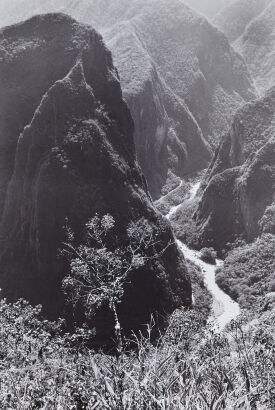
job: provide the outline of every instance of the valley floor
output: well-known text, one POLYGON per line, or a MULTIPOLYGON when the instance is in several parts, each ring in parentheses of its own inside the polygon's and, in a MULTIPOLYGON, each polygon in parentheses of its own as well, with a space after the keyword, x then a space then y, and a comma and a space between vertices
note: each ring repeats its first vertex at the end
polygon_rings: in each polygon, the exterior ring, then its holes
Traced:
MULTIPOLYGON (((208 318, 208 322, 212 324, 213 328, 218 332, 222 331, 232 320, 237 318, 240 313, 240 308, 239 304, 235 302, 216 284, 215 273, 217 267, 222 267, 223 261, 216 259, 214 263, 208 263, 202 260, 198 251, 192 249, 180 240, 177 240, 178 246, 186 259, 194 263, 201 271, 206 287, 209 291, 213 299, 211 313, 210 317, 208 318)), ((183 201, 191 202, 196 196, 200 186, 200 180, 196 179, 189 187, 189 191, 183 201)), ((171 206, 166 216, 169 220, 182 205, 182 203, 171 206)), ((185 183, 182 181, 178 187, 171 192, 170 191, 170 196, 185 183)), ((169 194, 166 195, 158 200, 158 204, 165 200, 169 194)), ((197 303, 193 300, 195 305, 197 303)))
MULTIPOLYGON (((274 329, 274 311, 264 312, 257 320, 242 316, 238 305, 218 287, 215 281, 215 269, 221 262, 216 260, 216 265, 207 263, 201 260, 200 253, 189 248, 181 242, 177 242, 192 270, 192 262, 200 268, 206 285, 213 298, 212 309, 207 325, 205 327, 205 316, 200 313, 199 300, 194 302, 194 309, 190 310, 179 309, 170 318, 168 327, 159 337, 157 341, 151 341, 154 323, 148 324, 146 332, 141 336, 132 336, 131 347, 126 339, 116 355, 95 351, 87 347, 90 332, 85 328, 76 329, 74 334, 64 333, 62 322, 52 323, 40 320, 40 308, 31 308, 27 302, 20 301, 14 304, 7 304, 4 299, 0 301, 0 408, 10 410, 16 409, 29 410, 33 409, 56 410, 205 410, 213 409, 218 410, 270 410, 275 402, 274 379, 274 339, 272 333, 274 329)), ((192 185, 186 200, 194 199, 199 185, 192 185)))

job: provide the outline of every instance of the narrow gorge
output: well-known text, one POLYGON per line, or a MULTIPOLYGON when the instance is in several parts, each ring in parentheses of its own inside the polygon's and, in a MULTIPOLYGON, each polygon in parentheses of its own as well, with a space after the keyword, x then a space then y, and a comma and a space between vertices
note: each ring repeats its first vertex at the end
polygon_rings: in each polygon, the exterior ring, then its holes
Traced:
MULTIPOLYGON (((183 254, 185 259, 189 260, 195 264, 201 271, 205 285, 211 294, 212 298, 211 313, 208 319, 208 322, 217 333, 222 332, 231 321, 237 319, 241 312, 239 304, 237 303, 218 286, 216 282, 216 269, 219 268, 221 269, 223 265, 223 261, 219 259, 215 259, 210 263, 202 260, 202 256, 200 252, 189 247, 180 240, 176 240, 177 245, 183 254)), ((196 181, 192 183, 191 182, 189 191, 186 196, 185 202, 192 202, 195 198, 200 187, 201 181, 196 181)), ((182 205, 183 204, 172 206, 166 216, 168 220, 173 216, 182 205)), ((163 198, 158 199, 158 205, 159 207, 163 199, 163 198)), ((196 307, 196 301, 193 296, 193 303, 196 307)), ((180 189, 182 182, 176 189, 180 189)), ((168 194, 173 194, 173 191, 168 194)))
POLYGON ((0 0, 0 361, 0 410, 272 410, 275 402, 274 346, 275 300, 275 0, 0 0))

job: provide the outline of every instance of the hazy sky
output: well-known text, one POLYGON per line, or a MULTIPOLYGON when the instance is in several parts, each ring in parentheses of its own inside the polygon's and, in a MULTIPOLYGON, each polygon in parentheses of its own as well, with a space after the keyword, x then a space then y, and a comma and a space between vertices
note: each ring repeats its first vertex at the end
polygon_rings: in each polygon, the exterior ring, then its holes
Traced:
MULTIPOLYGON (((34 14, 37 9, 41 12, 56 10, 60 10, 60 5, 65 3, 70 4, 70 0, 0 0, 0 26, 7 25, 28 17, 34 14)), ((207 16, 211 18, 226 5, 227 5, 237 0, 180 0, 187 4, 194 9, 207 16)), ((169 0, 166 1, 169 3, 169 0)))

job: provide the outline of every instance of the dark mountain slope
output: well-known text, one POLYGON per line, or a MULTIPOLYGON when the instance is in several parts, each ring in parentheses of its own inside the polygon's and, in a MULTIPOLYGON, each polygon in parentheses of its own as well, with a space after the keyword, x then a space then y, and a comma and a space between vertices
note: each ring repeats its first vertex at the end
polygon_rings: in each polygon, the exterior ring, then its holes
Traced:
MULTIPOLYGON (((87 26, 81 25, 65 15, 52 14, 35 17, 21 24, 3 29, 0 34, 0 69, 2 89, 0 100, 0 130, 1 152, 10 154, 1 156, 1 216, 0 229, 1 251, 0 257, 1 269, 0 284, 4 294, 11 298, 24 297, 35 303, 43 303, 44 312, 51 316, 61 315, 64 304, 60 286, 67 268, 62 259, 56 257, 64 239, 63 227, 67 218, 80 242, 85 222, 97 213, 110 213, 115 219, 118 233, 122 246, 126 241, 126 228, 128 223, 142 219, 145 226, 150 226, 158 237, 163 248, 174 238, 167 224, 156 212, 148 195, 144 179, 137 165, 133 139, 133 125, 129 111, 123 100, 117 73, 113 65, 111 55, 96 32, 87 26)), ((154 268, 141 268, 134 272, 120 308, 122 325, 125 329, 138 328, 149 320, 152 311, 170 312, 178 306, 191 304, 191 290, 185 265, 175 245, 171 245, 160 258, 154 268)), ((105 316, 96 324, 102 337, 110 335, 112 323, 105 316)))
POLYGON ((206 188, 202 196, 196 216, 200 231, 202 242, 214 245, 216 249, 223 249, 227 242, 234 242, 235 239, 242 238, 249 241, 264 232, 272 232, 274 226, 271 222, 274 211, 275 177, 275 141, 274 137, 275 115, 275 87, 268 92, 264 98, 248 104, 238 111, 234 119, 230 132, 223 140, 208 171, 206 178, 206 188))
POLYGON ((118 68, 122 81, 123 93, 130 107, 135 125, 135 138, 138 158, 149 185, 150 191, 154 198, 158 198, 170 172, 182 177, 191 172, 199 170, 206 166, 210 157, 209 148, 205 140, 215 145, 229 125, 233 114, 240 105, 254 96, 254 91, 244 63, 229 45, 225 37, 214 28, 206 20, 192 11, 179 0, 131 0, 79 1, 60 0, 54 4, 50 2, 43 6, 41 10, 56 8, 64 10, 80 21, 92 24, 103 34, 104 39, 113 53, 115 64, 118 68))

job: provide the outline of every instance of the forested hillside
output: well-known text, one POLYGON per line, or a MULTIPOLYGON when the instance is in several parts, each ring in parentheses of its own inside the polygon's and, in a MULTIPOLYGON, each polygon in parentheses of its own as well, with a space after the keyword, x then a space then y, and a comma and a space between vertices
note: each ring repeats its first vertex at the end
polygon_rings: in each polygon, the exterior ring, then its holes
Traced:
MULTIPOLYGON (((168 1, 164 0, 134 0, 130 2, 123 0, 92 1, 83 0, 75 2, 64 1, 54 3, 48 2, 34 9, 37 12, 60 10, 69 14, 81 21, 92 25, 101 32, 106 43, 113 53, 115 64, 118 68, 122 84, 123 93, 131 111, 135 126, 135 139, 138 159, 147 180, 150 192, 154 198, 160 197, 162 189, 173 176, 185 177, 196 171, 203 169, 208 165, 211 155, 211 147, 217 146, 222 134, 228 129, 233 114, 242 103, 255 97, 255 91, 243 60, 239 56, 230 46, 226 38, 212 26, 206 19, 192 11, 179 0, 168 1)), ((24 16, 11 12, 14 21, 19 21, 24 16)), ((21 11, 26 9, 29 14, 31 9, 22 7, 17 9, 21 11)), ((11 7, 12 3, 8 3, 7 8, 11 7)))
POLYGON ((275 298, 275 45, 275 0, 0 0, 0 7, 0 341, 0 410, 272 410, 275 402, 274 341, 275 298))
POLYGON ((275 117, 274 108, 275 90, 273 86, 263 98, 248 104, 239 110, 235 116, 231 129, 217 150, 212 164, 208 170, 205 180, 206 186, 196 214, 196 220, 198 224, 201 237, 203 242, 210 242, 215 248, 222 249, 229 242, 233 242, 239 238, 251 240, 258 236, 263 230, 268 231, 273 229, 264 217, 265 213, 269 213, 273 206, 275 185, 275 178, 274 167, 275 163, 274 126, 275 117))
MULTIPOLYGON (((71 268, 85 284, 85 277, 79 277, 90 265, 79 245, 88 247, 86 236, 94 235, 96 241, 89 243, 99 261, 90 269, 105 269, 105 274, 113 275, 110 262, 115 266, 120 264, 125 276, 124 281, 132 283, 123 294, 123 300, 119 307, 124 328, 138 328, 149 320, 153 312, 166 313, 182 305, 191 305, 191 288, 185 264, 182 257, 173 242, 173 235, 167 222, 155 211, 147 190, 146 183, 137 164, 133 138, 133 123, 128 108, 123 100, 117 72, 113 65, 111 54, 106 48, 101 37, 91 28, 80 24, 69 17, 58 13, 33 18, 23 23, 5 29, 0 33, 1 55, 0 67, 2 90, 0 101, 1 165, 1 221, 0 225, 1 251, 1 287, 4 295, 13 300, 22 296, 34 304, 42 304, 44 313, 54 318, 62 314, 72 315, 73 299, 65 306, 62 290, 62 281, 71 268), (67 262, 58 254, 68 241, 65 228, 73 231, 66 250, 72 255, 67 262), (124 255, 118 255, 115 248, 125 248, 124 255), (110 215, 110 219, 98 221, 94 217, 101 218, 105 215, 110 215), (103 238, 97 233, 102 231, 103 238)), ((105 301, 95 310, 95 317, 99 320, 95 324, 103 340, 112 333, 112 315, 105 301), (105 315, 104 325, 101 319, 105 315)), ((79 319, 74 315, 74 320, 82 322, 82 300, 80 300, 79 319)))

